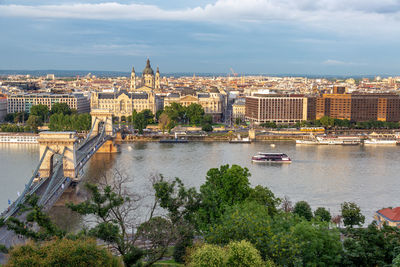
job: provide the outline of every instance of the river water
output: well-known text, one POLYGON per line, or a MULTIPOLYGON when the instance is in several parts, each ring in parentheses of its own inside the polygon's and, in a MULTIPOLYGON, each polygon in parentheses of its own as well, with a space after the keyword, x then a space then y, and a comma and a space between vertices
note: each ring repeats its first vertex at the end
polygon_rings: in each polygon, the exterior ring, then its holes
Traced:
MULTIPOLYGON (((96 154, 90 161, 83 175, 85 179, 96 181, 102 173, 117 169, 123 173, 133 177, 134 181, 131 186, 137 191, 147 191, 149 176, 160 173, 169 178, 180 177, 186 185, 199 187, 205 180, 207 170, 225 164, 236 164, 249 168, 251 175, 250 180, 252 185, 260 185, 267 186, 279 197, 288 196, 293 203, 302 200, 308 201, 313 209, 322 206, 328 208, 334 216, 340 212, 340 203, 347 201, 353 201, 360 205, 367 222, 372 221, 374 212, 379 209, 390 206, 394 207, 400 205, 400 165, 398 161, 400 157, 400 147, 392 146, 373 146, 369 147, 357 146, 327 146, 297 145, 293 142, 260 142, 249 144, 241 144, 195 142, 184 144, 133 143, 121 145, 121 153, 112 155, 107 154, 96 154), (293 159, 291 164, 262 165, 252 164, 250 160, 252 155, 260 151, 271 152, 285 152, 293 159)), ((15 200, 18 191, 22 192, 24 185, 29 179, 39 160, 39 151, 37 145, 0 144, 0 175, 2 183, 0 187, 0 209, 4 210, 7 206, 8 199, 15 200)), ((71 219, 71 214, 63 209, 58 209, 57 213, 61 216, 71 219)))

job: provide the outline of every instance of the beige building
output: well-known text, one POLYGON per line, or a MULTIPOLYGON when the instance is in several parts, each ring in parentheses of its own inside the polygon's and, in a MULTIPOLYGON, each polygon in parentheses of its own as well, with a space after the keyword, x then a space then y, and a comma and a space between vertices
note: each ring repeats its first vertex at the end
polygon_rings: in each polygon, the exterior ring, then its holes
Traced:
POLYGON ((103 110, 111 112, 117 117, 120 118, 130 116, 134 110, 137 112, 147 109, 151 110, 154 115, 160 105, 160 101, 154 92, 155 89, 160 89, 160 75, 158 67, 155 75, 148 58, 145 69, 142 72, 142 77, 140 80, 136 75, 134 68, 132 68, 131 79, 129 91, 125 90, 120 90, 117 92, 94 92, 91 97, 91 109, 103 110))
POLYGON ((4 95, 0 94, 0 121, 4 121, 4 119, 7 114, 7 97, 4 95))
POLYGON ((245 114, 246 108, 245 103, 245 99, 237 99, 233 105, 232 106, 232 117, 235 121, 238 118, 242 120, 243 122, 245 119, 245 114))
POLYGON ((213 116, 213 121, 218 122, 222 121, 223 114, 225 106, 224 103, 224 95, 220 94, 218 90, 214 88, 208 93, 196 93, 184 95, 177 93, 171 93, 167 95, 164 99, 164 107, 171 105, 171 103, 175 102, 180 104, 184 106, 188 106, 193 103, 200 104, 204 108, 205 114, 213 116))
POLYGON ((71 109, 75 109, 79 113, 90 113, 90 103, 88 99, 81 94, 42 94, 36 93, 38 94, 23 94, 9 95, 7 101, 7 113, 21 112, 25 111, 29 113, 32 106, 41 104, 42 105, 46 105, 51 110, 53 104, 58 103, 66 103, 71 109))
POLYGON ((152 92, 129 92, 122 90, 116 93, 100 93, 94 92, 91 98, 91 109, 105 110, 113 113, 117 117, 121 118, 122 116, 126 117, 132 115, 133 110, 136 110, 136 112, 140 112, 143 110, 147 109, 151 110, 154 115, 156 112, 156 95, 152 92))
POLYGON ((400 207, 395 207, 397 208, 386 208, 379 210, 375 213, 374 219, 375 219, 377 223, 379 228, 380 228, 385 224, 389 226, 398 227, 400 227, 400 207))

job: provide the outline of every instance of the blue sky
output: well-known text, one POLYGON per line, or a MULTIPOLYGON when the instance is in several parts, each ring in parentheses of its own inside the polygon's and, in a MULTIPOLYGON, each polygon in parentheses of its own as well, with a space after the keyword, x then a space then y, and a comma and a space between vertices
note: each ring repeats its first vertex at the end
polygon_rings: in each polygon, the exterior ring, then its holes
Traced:
POLYGON ((134 1, 98 0, 19 1, 0 0, 0 69, 64 69, 129 71, 133 64, 138 71, 144 68, 146 58, 150 57, 153 67, 159 65, 161 72, 205 72, 228 73, 231 67, 238 73, 359 75, 364 74, 400 74, 400 0, 214 0, 167 0, 134 1))

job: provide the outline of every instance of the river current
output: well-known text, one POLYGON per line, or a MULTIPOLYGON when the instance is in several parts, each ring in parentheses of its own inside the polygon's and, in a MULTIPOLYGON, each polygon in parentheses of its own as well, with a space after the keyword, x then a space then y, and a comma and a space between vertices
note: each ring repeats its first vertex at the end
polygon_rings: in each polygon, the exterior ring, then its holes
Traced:
MULTIPOLYGON (((135 190, 144 191, 149 184, 148 180, 151 175, 160 173, 169 178, 180 177, 186 185, 198 187, 205 181, 206 173, 209 169, 225 164, 237 164, 248 168, 251 174, 250 181, 252 185, 260 185, 267 186, 279 197, 288 196, 293 203, 302 200, 307 201, 313 209, 321 206, 329 209, 334 216, 340 212, 340 204, 345 201, 353 201, 360 205, 367 222, 372 221, 375 211, 384 207, 394 207, 400 205, 400 147, 392 146, 325 146, 297 145, 293 142, 260 142, 249 144, 234 144, 214 142, 194 142, 185 144, 133 143, 121 144, 121 153, 112 155, 96 154, 89 162, 83 177, 95 182, 102 173, 116 169, 129 176, 133 177, 134 181, 132 185, 135 190), (291 164, 260 165, 251 163, 251 156, 260 151, 267 152, 285 152, 293 159, 291 164)), ((37 145, 13 144, 0 144, 0 177, 1 181, 0 192, 0 209, 4 210, 7 206, 8 200, 14 201, 17 197, 17 192, 21 192, 32 174, 39 160, 39 150, 37 145)), ((64 213, 61 208, 57 213, 64 213)))

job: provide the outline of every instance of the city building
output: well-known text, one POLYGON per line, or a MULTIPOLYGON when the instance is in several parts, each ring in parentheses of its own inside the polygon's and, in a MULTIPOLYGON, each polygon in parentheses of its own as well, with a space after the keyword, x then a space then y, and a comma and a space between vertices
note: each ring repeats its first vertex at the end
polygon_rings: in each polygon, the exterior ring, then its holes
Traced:
POLYGON ((388 226, 399 227, 400 227, 400 207, 395 207, 397 208, 385 208, 377 211, 375 214, 374 218, 380 228, 386 223, 388 226))
POLYGON ((28 94, 23 94, 9 95, 7 99, 7 113, 21 112, 24 111, 29 113, 32 106, 41 104, 42 105, 46 105, 51 110, 53 104, 58 103, 66 103, 71 109, 75 109, 79 113, 86 113, 90 112, 90 103, 87 97, 86 97, 81 94, 56 94, 42 93, 28 94))
POLYGON ((121 90, 115 93, 104 92, 100 93, 98 92, 94 92, 91 97, 91 109, 97 109, 111 111, 117 117, 121 119, 123 117, 131 116, 133 111, 140 112, 143 110, 147 109, 151 110, 154 115, 157 110, 157 97, 152 91, 148 92, 129 92, 125 90, 121 90))
POLYGON ((232 117, 234 121, 239 118, 240 119, 243 121, 245 120, 245 115, 246 107, 245 103, 246 103, 244 98, 239 98, 235 100, 235 101, 232 105, 232 117))
POLYGON ((366 94, 354 93, 350 94, 344 93, 338 94, 324 94, 316 99, 316 119, 319 119, 324 116, 340 119, 345 119, 355 121, 363 121, 374 120, 394 122, 400 121, 400 96, 396 94, 386 93, 372 93, 366 94))
POLYGON ((140 79, 136 76, 135 69, 132 68, 130 84, 129 89, 127 90, 122 89, 104 92, 93 92, 91 98, 91 109, 97 109, 111 111, 115 116, 119 118, 131 116, 133 111, 140 112, 148 108, 154 115, 161 106, 162 108, 162 100, 155 94, 155 90, 160 88, 160 75, 158 67, 155 75, 148 58, 147 61, 146 66, 142 72, 142 78, 140 79))
POLYGON ((214 122, 221 122, 223 118, 223 115, 225 107, 225 96, 219 92, 218 88, 212 88, 207 92, 195 92, 191 90, 187 90, 187 92, 175 93, 171 93, 167 95, 164 99, 164 107, 171 105, 173 102, 178 103, 184 106, 188 106, 193 103, 200 104, 203 108, 206 115, 211 115, 214 122))
POLYGON ((258 124, 268 122, 282 123, 293 124, 307 119, 307 103, 308 99, 302 95, 287 95, 265 94, 253 94, 255 95, 246 97, 245 109, 246 109, 245 113, 246 119, 253 123, 258 124))
POLYGON ((1 94, 0 95, 0 121, 4 121, 4 119, 7 114, 7 97, 5 95, 1 94))

